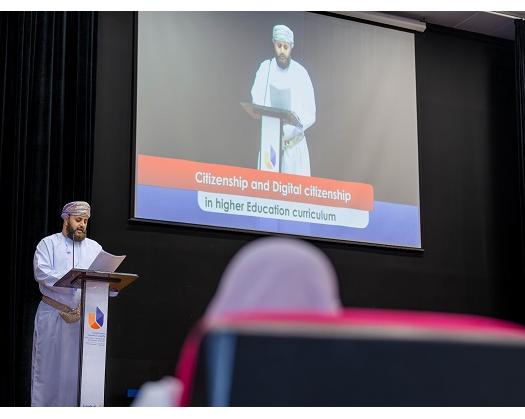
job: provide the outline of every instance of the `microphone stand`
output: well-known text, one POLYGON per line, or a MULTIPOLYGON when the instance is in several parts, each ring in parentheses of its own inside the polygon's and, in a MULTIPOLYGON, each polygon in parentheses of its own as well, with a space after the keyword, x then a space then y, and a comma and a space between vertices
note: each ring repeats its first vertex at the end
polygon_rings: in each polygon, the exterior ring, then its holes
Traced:
POLYGON ((72 269, 76 268, 75 267, 74 262, 75 244, 75 241, 74 236, 76 231, 75 229, 72 235, 72 241, 73 249, 72 253, 73 257, 72 269))

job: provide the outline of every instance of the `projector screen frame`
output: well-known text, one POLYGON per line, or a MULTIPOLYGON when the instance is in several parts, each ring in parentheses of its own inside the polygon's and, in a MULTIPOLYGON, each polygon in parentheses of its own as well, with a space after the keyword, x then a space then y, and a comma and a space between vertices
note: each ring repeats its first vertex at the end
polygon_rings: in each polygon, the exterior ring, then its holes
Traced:
MULTIPOLYGON (((183 231, 183 230, 216 233, 223 233, 241 236, 253 235, 254 239, 258 237, 279 236, 301 239, 316 243, 330 243, 348 246, 355 248, 385 250, 389 252, 398 251, 403 254, 422 255, 425 251, 423 243, 424 231, 421 211, 422 201, 419 188, 419 216, 421 248, 352 240, 294 234, 209 225, 150 219, 135 217, 136 181, 137 142, 136 133, 137 105, 138 39, 138 13, 136 10, 133 14, 133 30, 132 37, 133 41, 132 70, 131 124, 130 128, 131 136, 130 176, 132 189, 130 194, 128 222, 133 225, 156 226, 183 231)), ((344 20, 352 21, 413 34, 415 38, 419 32, 412 30, 357 18, 332 12, 306 12, 344 20)), ((420 95, 417 80, 417 55, 415 50, 416 85, 415 83, 416 94, 417 124, 420 125, 419 109, 420 95)), ((417 133, 418 155, 418 185, 421 185, 421 170, 419 146, 420 140, 420 134, 418 129, 417 133)))

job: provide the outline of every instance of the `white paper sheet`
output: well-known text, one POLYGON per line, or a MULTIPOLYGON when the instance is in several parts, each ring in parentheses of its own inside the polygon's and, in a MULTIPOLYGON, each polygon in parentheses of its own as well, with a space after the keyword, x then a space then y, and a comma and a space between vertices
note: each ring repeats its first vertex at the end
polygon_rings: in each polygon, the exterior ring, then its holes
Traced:
POLYGON ((89 269, 90 270, 101 272, 114 272, 122 262, 125 259, 126 255, 118 256, 113 255, 103 250, 102 249, 90 266, 89 269))

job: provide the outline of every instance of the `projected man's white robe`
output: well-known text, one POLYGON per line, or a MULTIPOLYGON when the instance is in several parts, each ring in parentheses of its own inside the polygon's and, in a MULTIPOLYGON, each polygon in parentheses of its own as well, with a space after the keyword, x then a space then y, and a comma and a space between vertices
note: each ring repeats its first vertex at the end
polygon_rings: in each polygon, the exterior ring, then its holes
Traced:
MULTIPOLYGON (((60 316, 58 311, 44 302, 40 302, 35 319, 33 341, 31 395, 31 406, 77 406, 77 400, 80 322, 66 323, 60 316)), ((73 266, 73 241, 61 233, 57 233, 42 239, 37 246, 34 258, 34 276, 39 285, 41 293, 71 308, 75 308, 80 304, 81 290, 53 287, 53 284, 69 271, 73 266)), ((87 238, 82 241, 74 243, 74 267, 87 270, 102 248, 96 241, 87 238)))
MULTIPOLYGON (((288 68, 282 69, 277 64, 275 58, 262 62, 257 72, 251 91, 252 102, 259 105, 272 106, 270 90, 270 86, 280 89, 291 89, 291 105, 289 110, 293 111, 298 117, 303 127, 303 131, 291 125, 283 125, 283 140, 293 138, 305 131, 316 121, 316 109, 314 91, 308 72, 302 65, 291 59, 288 68)), ((306 135, 300 141, 284 149, 282 164, 282 172, 299 175, 310 176, 310 161, 306 135)))

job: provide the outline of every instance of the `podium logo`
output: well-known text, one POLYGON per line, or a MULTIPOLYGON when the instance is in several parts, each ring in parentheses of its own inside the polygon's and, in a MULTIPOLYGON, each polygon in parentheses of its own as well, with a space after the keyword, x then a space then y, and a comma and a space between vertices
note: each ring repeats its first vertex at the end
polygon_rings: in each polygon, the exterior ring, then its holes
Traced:
POLYGON ((265 149, 264 158, 265 165, 267 169, 271 169, 275 168, 276 162, 276 152, 272 146, 270 146, 270 151, 266 150, 265 149))
POLYGON ((100 307, 96 307, 96 312, 89 312, 88 315, 88 322, 89 326, 93 329, 99 329, 103 326, 104 322, 104 313, 98 308, 100 307))

